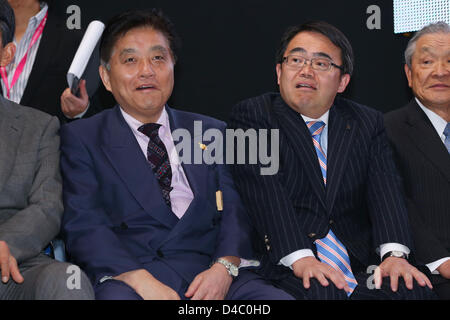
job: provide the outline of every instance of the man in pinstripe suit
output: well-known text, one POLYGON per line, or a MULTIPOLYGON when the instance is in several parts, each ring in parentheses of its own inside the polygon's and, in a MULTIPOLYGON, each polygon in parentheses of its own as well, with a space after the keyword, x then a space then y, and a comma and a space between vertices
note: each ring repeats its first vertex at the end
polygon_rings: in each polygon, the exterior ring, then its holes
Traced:
POLYGON ((450 150, 450 26, 444 22, 438 22, 425 27, 410 40, 405 51, 405 70, 409 84, 415 96, 405 107, 391 112, 385 116, 387 133, 394 148, 395 159, 404 182, 408 211, 410 217, 417 254, 417 260, 424 264, 432 274, 430 278, 439 297, 443 299, 450 299, 450 150))
POLYGON ((278 51, 276 70, 280 94, 270 93, 240 102, 233 110, 229 125, 232 129, 279 129, 280 170, 274 175, 260 175, 260 165, 234 165, 233 170, 235 181, 255 226, 254 244, 261 257, 262 266, 259 272, 299 299, 425 299, 433 296, 428 278, 409 263, 414 256, 407 214, 397 174, 385 132, 381 113, 335 95, 344 91, 349 82, 353 67, 353 55, 350 43, 340 31, 325 22, 310 22, 287 30, 278 51), (369 265, 379 265, 373 277, 367 270, 369 265))

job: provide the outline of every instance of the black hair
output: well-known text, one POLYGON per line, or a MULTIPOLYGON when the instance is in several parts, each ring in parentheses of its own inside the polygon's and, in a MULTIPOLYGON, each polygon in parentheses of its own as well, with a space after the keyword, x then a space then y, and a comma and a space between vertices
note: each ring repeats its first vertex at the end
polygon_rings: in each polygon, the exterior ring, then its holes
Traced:
POLYGON ((150 27, 162 33, 166 38, 168 40, 170 49, 174 59, 176 62, 176 53, 180 46, 180 40, 175 30, 173 23, 164 15, 160 9, 153 8, 148 10, 131 10, 114 16, 107 24, 101 38, 100 45, 100 56, 103 64, 107 64, 110 60, 113 48, 117 41, 129 31, 136 28, 145 27, 150 27))
POLYGON ((285 52, 289 43, 298 33, 306 31, 319 33, 325 36, 336 46, 341 49, 342 73, 352 75, 354 64, 354 57, 352 47, 349 41, 343 33, 335 27, 328 23, 323 21, 311 21, 303 24, 291 27, 288 28, 283 35, 278 49, 276 55, 276 63, 282 64, 285 52))
POLYGON ((14 37, 15 29, 15 19, 14 12, 7 0, 0 0, 0 30, 2 37, 2 45, 3 47, 7 44, 13 41, 14 37))

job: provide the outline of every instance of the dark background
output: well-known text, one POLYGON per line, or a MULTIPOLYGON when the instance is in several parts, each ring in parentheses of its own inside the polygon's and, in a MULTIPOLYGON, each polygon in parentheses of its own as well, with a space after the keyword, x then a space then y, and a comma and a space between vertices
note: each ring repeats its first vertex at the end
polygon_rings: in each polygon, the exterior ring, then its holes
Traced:
POLYGON ((82 27, 86 28, 90 21, 97 19, 105 22, 113 15, 132 8, 161 8, 174 24, 182 40, 182 47, 178 55, 179 59, 175 69, 175 88, 169 104, 176 108, 205 114, 226 120, 233 105, 243 99, 271 91, 277 91, 275 67, 275 53, 282 35, 288 26, 299 24, 308 20, 324 20, 334 25, 346 34, 353 46, 356 61, 354 74, 344 96, 385 112, 401 107, 412 98, 403 69, 403 53, 409 38, 405 35, 397 35, 393 33, 393 1, 387 0, 325 0, 313 1, 271 0, 229 0, 225 1, 203 0, 180 1, 170 0, 153 1, 145 0, 60 0, 54 3, 67 18, 66 8, 73 3, 81 8, 82 27), (370 5, 378 5, 381 10, 381 30, 369 30, 365 24, 370 15, 365 12, 370 5))

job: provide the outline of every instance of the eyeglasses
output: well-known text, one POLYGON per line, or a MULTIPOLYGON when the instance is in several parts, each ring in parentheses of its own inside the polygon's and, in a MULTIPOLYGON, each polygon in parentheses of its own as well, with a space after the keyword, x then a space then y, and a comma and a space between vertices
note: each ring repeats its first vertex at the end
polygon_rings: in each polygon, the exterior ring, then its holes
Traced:
POLYGON ((343 67, 335 64, 329 59, 323 57, 319 57, 308 59, 302 56, 298 55, 289 55, 283 58, 283 62, 285 62, 287 66, 293 69, 300 69, 305 66, 305 64, 310 60, 310 65, 312 69, 319 71, 326 71, 330 70, 332 66, 337 68, 343 71, 343 67))

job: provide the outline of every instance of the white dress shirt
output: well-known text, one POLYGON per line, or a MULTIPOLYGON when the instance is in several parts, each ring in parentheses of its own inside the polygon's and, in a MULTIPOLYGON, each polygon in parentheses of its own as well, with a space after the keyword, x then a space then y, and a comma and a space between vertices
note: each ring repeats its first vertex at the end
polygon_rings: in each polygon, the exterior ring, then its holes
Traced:
MULTIPOLYGON (((420 99, 414 98, 419 106, 424 112, 426 114, 444 145, 445 145, 445 137, 444 132, 447 122, 437 114, 423 105, 419 100, 420 99)), ((438 267, 445 262, 450 259, 450 257, 446 257, 425 265, 430 269, 433 274, 440 274, 437 270, 438 267)))
MULTIPOLYGON (((313 119, 300 114, 305 123, 308 121, 321 121, 325 123, 325 125, 321 135, 320 140, 321 148, 327 156, 328 138, 328 130, 329 114, 329 110, 318 119, 313 119)), ((296 261, 302 258, 310 256, 314 257, 313 251, 309 249, 300 249, 282 258, 279 263, 283 265, 292 269, 292 264, 296 261)), ((401 244, 395 243, 387 243, 382 245, 376 250, 382 258, 387 252, 392 251, 400 251, 409 254, 410 252, 409 248, 401 244)))
MULTIPOLYGON (((184 214, 192 201, 194 196, 179 159, 172 137, 168 115, 165 107, 156 123, 161 124, 158 133, 167 150, 172 172, 172 176, 171 187, 173 188, 170 194, 171 207, 173 211, 178 218, 181 218, 184 214)), ((146 159, 147 159, 147 149, 150 138, 137 129, 144 124, 127 114, 121 107, 120 109, 125 120, 131 129, 146 159)))

